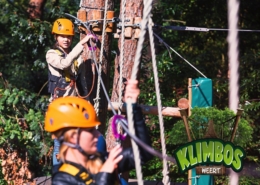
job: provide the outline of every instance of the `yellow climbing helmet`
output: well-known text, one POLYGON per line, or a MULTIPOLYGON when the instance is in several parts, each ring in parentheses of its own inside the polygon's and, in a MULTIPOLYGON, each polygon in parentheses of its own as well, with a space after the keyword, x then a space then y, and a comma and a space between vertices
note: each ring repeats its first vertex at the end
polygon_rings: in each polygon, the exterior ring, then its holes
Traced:
POLYGON ((90 102, 81 98, 70 96, 66 96, 68 97, 61 97, 56 99, 52 102, 49 104, 45 117, 45 130, 48 132, 55 132, 61 129, 66 128, 72 127, 75 128, 89 128, 94 127, 98 125, 100 125, 100 123, 96 115, 94 108, 90 102))
POLYGON ((54 22, 52 30, 52 34, 71 35, 74 35, 74 26, 72 22, 68 19, 62 18, 60 18, 58 19, 54 22))

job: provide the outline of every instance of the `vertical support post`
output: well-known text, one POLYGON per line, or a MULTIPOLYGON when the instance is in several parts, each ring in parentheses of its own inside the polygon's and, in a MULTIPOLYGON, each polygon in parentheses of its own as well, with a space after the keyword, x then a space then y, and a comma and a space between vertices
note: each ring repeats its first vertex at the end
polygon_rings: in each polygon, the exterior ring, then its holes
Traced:
MULTIPOLYGON (((93 30, 97 37, 99 41, 97 44, 97 48, 94 54, 96 59, 99 59, 101 55, 101 43, 104 42, 103 52, 102 59, 101 63, 102 67, 101 75, 107 92, 108 90, 110 81, 109 76, 110 72, 111 54, 111 49, 112 33, 106 33, 103 40, 102 35, 102 31, 98 28, 97 31, 93 30)), ((98 17, 102 17, 103 10, 105 9, 106 1, 104 0, 95 0, 97 1, 89 0, 84 0, 80 5, 80 9, 86 11, 86 17, 87 21, 92 20, 98 19, 98 17)), ((99 112, 98 116, 101 123, 99 127, 99 131, 103 134, 106 132, 107 110, 108 103, 103 90, 101 90, 100 95, 100 100, 95 100, 100 102, 99 112)), ((93 57, 91 53, 87 48, 82 52, 82 57, 85 62, 86 68, 86 79, 93 80, 92 69, 92 63, 93 57)), ((96 96, 97 87, 98 83, 97 82, 97 78, 95 78, 94 86, 93 90, 90 95, 90 101, 93 103, 96 96)), ((107 10, 109 11, 114 10, 114 0, 108 0, 107 5, 107 10)), ((99 19, 99 23, 103 25, 101 21, 99 19)), ((92 84, 88 84, 90 89, 92 84)), ((97 25, 91 25, 95 27, 97 25)))
POLYGON ((181 116, 184 122, 186 131, 188 137, 188 141, 191 142, 192 140, 189 127, 188 123, 188 119, 186 118, 188 118, 187 109, 180 109, 181 116))
POLYGON ((188 112, 188 116, 192 115, 191 114, 191 110, 192 100, 192 78, 188 78, 188 93, 189 107, 190 105, 188 112))
POLYGON ((237 109, 237 112, 235 122, 232 133, 231 137, 230 142, 233 142, 235 135, 238 125, 238 123, 243 112, 243 109, 237 109))
MULTIPOLYGON (((192 97, 192 78, 188 78, 188 94, 189 106, 190 106, 188 110, 188 116, 192 115, 191 114, 192 97)), ((190 170, 188 170, 188 185, 191 185, 192 179, 191 180, 192 175, 192 171, 190 170)))

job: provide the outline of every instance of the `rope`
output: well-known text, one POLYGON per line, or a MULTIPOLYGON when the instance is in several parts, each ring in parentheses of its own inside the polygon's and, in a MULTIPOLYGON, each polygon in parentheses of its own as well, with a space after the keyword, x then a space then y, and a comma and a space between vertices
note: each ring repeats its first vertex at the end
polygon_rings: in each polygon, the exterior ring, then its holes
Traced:
MULTIPOLYGON (((133 80, 137 78, 138 69, 140 62, 141 54, 142 50, 142 46, 145 38, 146 30, 147 25, 150 14, 152 7, 152 0, 144 0, 143 18, 141 22, 141 30, 137 46, 136 54, 132 72, 131 77, 133 80)), ((135 163, 137 178, 138 185, 143 185, 142 174, 141 168, 141 164, 138 147, 137 146, 135 142, 131 139, 132 146, 133 148, 135 163)), ((127 108, 128 124, 130 133, 135 134, 133 119, 133 115, 132 104, 131 99, 127 99, 127 108)))
POLYGON ((228 53, 229 59, 229 68, 230 72, 229 85, 229 106, 231 110, 236 111, 237 107, 238 107, 239 97, 238 89, 239 73, 239 61, 238 57, 239 53, 238 48, 238 34, 236 30, 237 28, 238 20, 238 16, 239 2, 236 1, 238 0, 229 0, 228 2, 229 16, 228 14, 229 26, 230 30, 228 33, 228 39, 229 49, 228 53))
MULTIPOLYGON (((160 158, 161 159, 165 159, 174 163, 176 163, 175 159, 172 157, 165 155, 163 155, 158 151, 146 144, 130 132, 129 126, 125 120, 121 120, 121 125, 126 133, 130 136, 133 141, 134 141, 140 146, 144 149, 151 154, 160 158)), ((116 115, 116 112, 114 107, 113 106, 106 89, 103 81, 101 77, 101 85, 104 91, 104 93, 109 105, 111 108, 114 115, 116 115)), ((74 16, 71 15, 67 13, 64 14, 76 20, 77 22, 83 24, 90 32, 90 30, 87 24, 81 21, 74 16)), ((97 62, 96 57, 94 54, 93 50, 90 52, 93 54, 92 56, 94 64, 95 64, 96 70, 98 70, 98 66, 97 62)), ((131 107, 127 109, 130 110, 129 115, 133 122, 132 106, 129 106, 131 107)), ((98 71, 98 75, 101 76, 101 72, 98 71)), ((142 43, 138 45, 140 46, 138 47, 142 47, 142 43)), ((139 161, 139 163, 137 163, 139 167, 141 166, 139 161)), ((143 24, 146 25, 147 23, 147 22, 143 24)), ((140 35, 146 35, 144 34, 146 33, 142 34, 140 35)), ((126 104, 129 105, 131 104, 126 104)), ((135 153, 134 155, 136 156, 135 153)), ((140 157, 139 160, 140 162, 140 157)), ((144 30, 145 32, 145 29, 144 30)))
POLYGON ((145 38, 146 30, 147 25, 149 17, 152 7, 152 0, 144 0, 144 7, 143 14, 143 18, 141 22, 141 26, 140 27, 141 29, 139 38, 136 52, 135 59, 132 72, 131 79, 136 79, 137 77, 138 70, 142 51, 142 46, 145 38))
POLYGON ((119 106, 118 113, 119 114, 121 114, 122 95, 123 76, 123 72, 124 56, 124 45, 125 39, 124 35, 125 29, 125 22, 126 0, 123 0, 122 3, 122 10, 121 17, 122 21, 121 38, 120 55, 120 66, 119 70, 120 68, 119 83, 119 99, 118 97, 120 108, 119 106))
MULTIPOLYGON (((124 34, 125 30, 124 23, 125 22, 126 0, 123 0, 121 6, 122 6, 121 15, 122 27, 121 32, 120 57, 119 61, 120 65, 119 70, 119 86, 118 93, 119 95, 118 100, 119 106, 118 111, 118 115, 121 115, 121 111, 123 103, 122 102, 122 95, 123 77, 123 73, 124 55, 124 45, 125 39, 124 34)), ((121 124, 117 124, 116 127, 118 133, 122 133, 123 131, 121 126, 119 125, 121 124)), ((116 143, 119 144, 121 144, 121 140, 120 139, 116 139, 116 143)))
MULTIPOLYGON (((162 105, 160 95, 160 91, 158 75, 158 71, 156 63, 156 60, 154 44, 153 29, 152 30, 153 22, 151 18, 150 17, 148 27, 149 33, 150 45, 152 57, 153 70, 154 76, 154 80, 156 92, 157 103, 159 120, 160 128, 161 141, 162 149, 162 154, 165 155, 166 155, 166 148, 164 130, 164 124, 162 114, 162 105)), ((170 179, 168 175, 169 173, 167 162, 164 158, 163 161, 163 184, 166 185, 170 185, 170 179)))
POLYGON ((80 7, 81 8, 83 2, 81 1, 83 0, 80 0, 79 8, 80 7))
MULTIPOLYGON (((235 112, 236 111, 238 107, 239 97, 239 67, 239 63, 238 54, 239 56, 238 45, 239 41, 238 40, 238 33, 237 28, 238 22, 239 2, 236 0, 228 0, 228 25, 229 29, 228 36, 228 43, 229 47, 228 51, 229 61, 229 69, 230 73, 229 84, 229 108, 235 112)), ((230 180, 229 180, 231 185, 237 185, 239 180, 239 175, 232 170, 230 172, 230 180)))
MULTIPOLYGON (((107 10, 108 4, 108 0, 106 0, 105 3, 105 8, 104 17, 102 33, 102 39, 100 51, 99 68, 98 70, 100 74, 102 70, 102 63, 104 47, 105 34, 107 33, 105 32, 106 26, 107 10)), ((98 76, 97 89, 96 94, 96 98, 94 100, 95 103, 94 106, 97 116, 99 115, 99 106, 100 100, 99 102, 100 98, 100 83, 102 76, 98 76)))

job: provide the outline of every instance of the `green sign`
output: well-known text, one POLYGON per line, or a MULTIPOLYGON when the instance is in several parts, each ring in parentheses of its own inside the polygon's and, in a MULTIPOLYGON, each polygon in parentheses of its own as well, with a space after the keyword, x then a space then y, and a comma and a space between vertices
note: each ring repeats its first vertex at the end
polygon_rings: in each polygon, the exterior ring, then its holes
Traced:
POLYGON ((202 139, 193 141, 186 144, 178 148, 174 153, 177 163, 181 171, 184 172, 195 167, 199 165, 220 165, 222 164, 227 167, 231 168, 235 171, 238 172, 243 169, 243 160, 246 155, 245 151, 239 146, 235 146, 233 143, 224 141, 220 139, 212 138, 213 139, 206 138, 208 139, 202 139))

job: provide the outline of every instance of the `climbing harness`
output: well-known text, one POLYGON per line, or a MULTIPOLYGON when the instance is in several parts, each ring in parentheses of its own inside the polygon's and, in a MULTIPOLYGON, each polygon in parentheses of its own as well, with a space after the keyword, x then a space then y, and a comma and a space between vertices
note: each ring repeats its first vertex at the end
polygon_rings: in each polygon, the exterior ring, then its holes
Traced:
POLYGON ((88 174, 85 170, 81 170, 73 165, 72 165, 68 163, 65 163, 59 168, 59 172, 64 172, 78 178, 79 179, 83 181, 87 185, 91 184, 93 182, 92 177, 92 176, 88 174))
MULTIPOLYGON (((87 98, 93 90, 95 77, 95 73, 92 69, 93 75, 92 85, 90 90, 87 95, 83 96, 81 96, 77 87, 76 81, 77 77, 77 74, 74 74, 73 77, 71 75, 68 69, 63 70, 55 68, 56 67, 50 66, 54 69, 58 71, 62 76, 59 77, 51 74, 50 70, 49 69, 48 76, 49 74, 48 80, 49 86, 48 91, 53 95, 52 99, 56 99, 56 98, 69 95, 75 90, 76 95, 81 98, 87 98)), ((58 48, 54 50, 58 53, 59 57, 60 56, 65 58, 67 56, 58 48)), ((79 69, 78 66, 78 62, 76 59, 73 63, 74 68, 76 73, 77 73, 79 69)))

